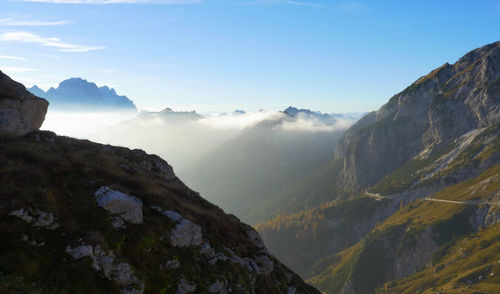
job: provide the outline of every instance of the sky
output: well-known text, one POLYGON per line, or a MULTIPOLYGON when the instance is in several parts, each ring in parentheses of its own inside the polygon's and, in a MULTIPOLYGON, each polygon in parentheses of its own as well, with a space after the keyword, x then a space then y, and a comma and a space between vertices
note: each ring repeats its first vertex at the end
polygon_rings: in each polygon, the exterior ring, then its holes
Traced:
POLYGON ((98 84, 115 88, 119 94, 129 96, 140 109, 159 110, 169 106, 175 110, 228 111, 239 109, 254 111, 259 109, 280 110, 290 105, 326 112, 362 112, 375 110, 418 78, 446 62, 453 63, 461 56, 473 49, 500 39, 500 1, 462 1, 458 0, 424 1, 242 0, 0 0, 0 70, 29 87, 36 84, 45 90, 70 77, 81 77, 98 84))

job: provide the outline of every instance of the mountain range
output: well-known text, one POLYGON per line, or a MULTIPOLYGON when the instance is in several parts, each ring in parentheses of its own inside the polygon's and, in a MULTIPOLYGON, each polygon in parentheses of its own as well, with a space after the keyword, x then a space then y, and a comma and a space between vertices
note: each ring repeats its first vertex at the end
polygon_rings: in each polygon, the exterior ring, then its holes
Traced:
POLYGON ((51 103, 49 109, 59 111, 74 111, 81 112, 104 111, 129 111, 136 112, 137 108, 132 100, 125 96, 118 95, 115 90, 106 86, 98 87, 96 84, 81 78, 71 78, 61 82, 56 89, 52 87, 45 92, 36 85, 28 89, 32 93, 37 96, 47 99, 51 103))
POLYGON ((95 136, 111 143, 129 146, 143 145, 147 151, 156 150, 174 166, 159 158, 141 151, 57 136, 53 133, 37 131, 47 110, 47 104, 4 75, 0 75, 0 114, 2 131, 0 151, 2 185, 0 191, 0 292, 35 292, 47 288, 51 292, 112 292, 131 293, 154 292, 183 293, 319 293, 286 267, 298 273, 322 293, 364 294, 369 293, 500 293, 500 41, 471 51, 452 64, 447 63, 425 75, 391 98, 378 110, 362 116, 329 114, 291 107, 276 113, 247 113, 243 111, 211 117, 192 112, 177 112, 168 108, 159 112, 144 112, 95 136), (215 205, 255 225, 251 228, 215 205), (186 186, 180 179, 202 194, 207 200, 186 186), (249 122, 235 129, 234 122, 249 122))
POLYGON ((175 175, 171 166, 159 157, 137 149, 133 150, 60 136, 48 131, 38 131, 47 110, 48 102, 30 93, 21 85, 0 72, 0 118, 2 129, 0 140, 0 179, 0 293, 122 293, 131 294, 156 293, 319 293, 270 254, 256 231, 202 198, 199 194, 190 189, 175 175))
POLYGON ((198 160, 184 170, 180 172, 181 177, 193 188, 203 193, 206 198, 250 223, 259 223, 273 216, 266 213, 270 202, 274 200, 277 194, 310 173, 331 157, 332 151, 345 130, 353 121, 340 121, 327 114, 323 114, 306 110, 289 107, 282 112, 242 131, 237 137, 222 144, 209 151, 198 160))
POLYGON ((498 256, 500 211, 498 205, 500 200, 499 173, 500 147, 499 134, 500 112, 500 41, 471 51, 453 64, 447 63, 424 76, 393 97, 377 111, 367 114, 346 131, 336 148, 330 164, 315 171, 294 185, 281 198, 282 213, 270 221, 256 226, 270 250, 319 289, 327 293, 493 293, 500 291, 498 256))

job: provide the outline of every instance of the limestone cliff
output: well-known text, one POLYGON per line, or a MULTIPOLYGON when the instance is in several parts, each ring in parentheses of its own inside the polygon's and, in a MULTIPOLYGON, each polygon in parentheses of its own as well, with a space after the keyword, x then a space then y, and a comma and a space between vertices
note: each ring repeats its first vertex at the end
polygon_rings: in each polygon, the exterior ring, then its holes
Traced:
POLYGON ((12 80, 12 79, 0 71, 0 133, 7 133, 17 135, 21 135, 40 128, 45 118, 49 103, 44 99, 36 96, 27 91, 25 87, 21 84, 12 80))
POLYGON ((339 186, 356 191, 370 187, 392 172, 423 152, 430 154, 437 152, 448 145, 454 140, 473 130, 492 126, 500 120, 500 42, 496 42, 472 51, 461 58, 453 65, 447 63, 421 78, 403 91, 393 97, 379 110, 368 114, 346 132, 335 153, 336 158, 344 161, 343 169, 338 178, 339 186))

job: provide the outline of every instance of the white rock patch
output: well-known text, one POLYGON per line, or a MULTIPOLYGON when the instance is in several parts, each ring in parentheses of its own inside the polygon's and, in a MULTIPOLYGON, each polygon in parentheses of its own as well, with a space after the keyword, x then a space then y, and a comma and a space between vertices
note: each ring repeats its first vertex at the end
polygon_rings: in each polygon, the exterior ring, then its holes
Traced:
POLYGON ((93 265, 94 269, 103 273, 105 277, 113 281, 119 288, 121 294, 142 294, 144 291, 144 283, 134 275, 133 268, 128 264, 123 262, 117 263, 115 262, 114 255, 112 251, 108 253, 102 249, 99 245, 93 247, 90 245, 82 245, 74 248, 67 246, 66 253, 76 259, 79 259, 85 257, 90 257, 93 261, 93 265))
POLYGON ((27 223, 29 223, 37 227, 42 227, 50 230, 54 230, 60 226, 56 221, 56 219, 52 213, 48 213, 40 210, 37 210, 34 216, 31 216, 29 212, 23 208, 16 210, 10 212, 9 215, 18 217, 27 223))
POLYGON ((95 193, 96 200, 98 205, 106 210, 111 213, 117 215, 118 220, 113 221, 113 225, 116 227, 124 226, 119 220, 132 223, 139 224, 143 224, 143 210, 142 212, 143 205, 142 201, 138 198, 133 196, 128 195, 119 191, 113 190, 107 186, 103 186, 98 190, 95 193))
POLYGON ((66 253, 73 257, 73 258, 78 259, 85 257, 93 257, 93 249, 91 245, 82 245, 74 248, 72 248, 69 246, 66 247, 66 253))
POLYGON ((178 287, 176 293, 177 294, 191 293, 195 291, 196 289, 196 285, 191 285, 185 280, 187 279, 182 278, 179 282, 178 287))
POLYGON ((181 215, 174 211, 168 210, 164 210, 162 214, 170 218, 173 222, 180 221, 182 219, 183 219, 181 215))
POLYGON ((197 246, 201 245, 203 237, 201 227, 197 225, 186 219, 182 219, 176 226, 174 230, 171 233, 170 240, 172 245, 176 247, 180 247, 197 246))
POLYGON ((166 268, 170 270, 176 269, 180 267, 180 263, 179 261, 174 259, 175 260, 168 260, 165 265, 166 268))

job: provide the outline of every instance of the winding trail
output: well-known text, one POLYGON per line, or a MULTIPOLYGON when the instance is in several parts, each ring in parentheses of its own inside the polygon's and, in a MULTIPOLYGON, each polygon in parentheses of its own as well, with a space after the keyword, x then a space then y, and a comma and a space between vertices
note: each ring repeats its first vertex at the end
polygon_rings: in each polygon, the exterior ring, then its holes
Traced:
POLYGON ((440 202, 457 204, 468 205, 485 205, 483 204, 490 205, 500 205, 500 202, 493 202, 481 200, 477 200, 461 201, 457 201, 449 200, 439 199, 428 197, 426 197, 425 200, 428 201, 440 202))

